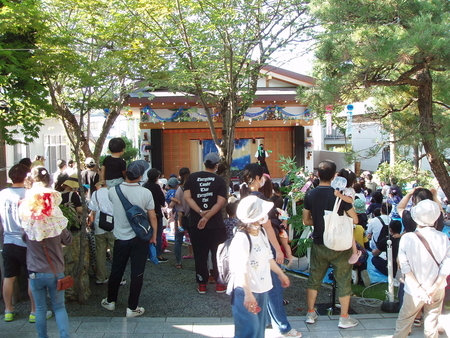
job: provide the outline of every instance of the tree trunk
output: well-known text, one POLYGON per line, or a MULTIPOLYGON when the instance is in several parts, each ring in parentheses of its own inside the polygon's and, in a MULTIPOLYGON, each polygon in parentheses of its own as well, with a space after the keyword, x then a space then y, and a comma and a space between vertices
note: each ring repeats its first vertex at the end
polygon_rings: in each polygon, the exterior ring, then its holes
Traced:
POLYGON ((445 165, 443 156, 439 151, 437 145, 435 129, 436 127, 433 120, 432 107, 432 78, 429 69, 425 68, 417 73, 417 79, 419 80, 420 84, 418 88, 418 107, 420 119, 420 132, 424 148, 433 173, 438 181, 448 199, 450 196, 450 177, 445 165))

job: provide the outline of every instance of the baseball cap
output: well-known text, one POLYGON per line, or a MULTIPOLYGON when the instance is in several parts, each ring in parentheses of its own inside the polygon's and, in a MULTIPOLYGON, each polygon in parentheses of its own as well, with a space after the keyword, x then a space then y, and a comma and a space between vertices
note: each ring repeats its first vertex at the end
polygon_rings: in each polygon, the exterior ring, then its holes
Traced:
POLYGON ((172 177, 167 181, 167 185, 172 188, 177 187, 175 186, 179 185, 179 182, 176 177, 172 177))
POLYGON ((423 226, 433 226, 435 222, 438 218, 441 212, 439 205, 435 202, 431 200, 427 199, 421 201, 411 208, 411 217, 418 225, 423 226))
POLYGON ((269 212, 273 208, 274 202, 265 201, 261 199, 254 195, 250 195, 242 199, 239 203, 236 213, 237 218, 241 220, 242 222, 247 223, 251 223, 256 222, 264 218, 269 212))
POLYGON ((212 164, 216 164, 216 163, 220 162, 220 157, 217 153, 213 152, 212 152, 208 154, 204 157, 204 163, 206 163, 208 161, 212 163, 212 164))
POLYGON ((361 199, 356 199, 353 204, 355 209, 356 213, 361 214, 367 213, 366 212, 366 206, 365 201, 364 201, 361 199))
POLYGON ((95 166, 95 164, 96 164, 94 159, 92 157, 88 157, 87 159, 86 157, 85 163, 88 167, 95 166))
POLYGON ((149 163, 143 160, 136 160, 138 161, 134 161, 129 164, 126 170, 127 176, 130 180, 133 180, 137 179, 144 174, 144 173, 149 167, 149 163))

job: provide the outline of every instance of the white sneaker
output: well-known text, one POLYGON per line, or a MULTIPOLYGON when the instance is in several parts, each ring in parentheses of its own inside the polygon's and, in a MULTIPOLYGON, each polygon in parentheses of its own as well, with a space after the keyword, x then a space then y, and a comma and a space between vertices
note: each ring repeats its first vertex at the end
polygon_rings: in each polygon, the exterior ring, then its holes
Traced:
POLYGON ((347 317, 340 317, 338 327, 341 328, 345 329, 353 327, 358 325, 359 322, 355 319, 349 316, 347 317))
POLYGON ((106 298, 101 301, 101 305, 106 309, 110 311, 116 310, 115 309, 115 302, 109 302, 108 303, 107 298, 106 298))
POLYGON ((281 335, 279 338, 288 337, 294 337, 298 338, 302 337, 302 334, 296 330, 295 329, 291 329, 289 332, 282 334, 281 335))
POLYGON ((135 317, 144 314, 145 310, 143 307, 138 307, 134 310, 130 310, 132 309, 127 308, 126 313, 126 317, 129 318, 135 317))
POLYGON ((307 312, 306 319, 306 323, 309 324, 314 324, 316 320, 318 317, 317 313, 316 312, 316 311, 312 312, 307 312))

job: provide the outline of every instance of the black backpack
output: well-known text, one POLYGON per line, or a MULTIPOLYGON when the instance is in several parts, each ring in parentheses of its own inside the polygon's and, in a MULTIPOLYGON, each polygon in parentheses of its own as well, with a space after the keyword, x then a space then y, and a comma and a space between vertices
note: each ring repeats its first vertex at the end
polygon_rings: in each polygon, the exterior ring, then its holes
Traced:
POLYGON ((139 239, 149 242, 153 234, 153 229, 150 224, 148 217, 147 212, 140 207, 136 205, 132 205, 126 198, 123 194, 118 184, 117 186, 116 184, 115 189, 122 204, 126 212, 126 215, 131 227, 139 239))
MULTIPOLYGON (((227 285, 230 280, 231 276, 229 265, 229 248, 233 238, 229 238, 223 243, 218 246, 216 257, 217 261, 218 273, 218 283, 223 285, 227 285)), ((237 231, 244 232, 247 236, 250 245, 249 250, 249 254, 252 249, 252 243, 249 235, 246 231, 238 230, 237 231)), ((265 230, 261 226, 261 230, 265 236, 265 230)))

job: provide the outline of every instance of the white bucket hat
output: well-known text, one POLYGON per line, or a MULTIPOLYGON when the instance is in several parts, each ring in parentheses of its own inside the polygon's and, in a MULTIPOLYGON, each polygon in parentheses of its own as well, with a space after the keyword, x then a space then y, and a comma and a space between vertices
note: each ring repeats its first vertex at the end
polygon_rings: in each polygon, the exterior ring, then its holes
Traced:
POLYGON ((421 201, 411 208, 411 217, 418 225, 423 226, 433 226, 435 222, 438 218, 441 212, 439 205, 435 202, 431 200, 427 199, 421 201))
POLYGON ((252 223, 257 222, 265 217, 273 207, 274 203, 273 202, 265 201, 255 195, 251 195, 244 198, 239 202, 238 207, 236 213, 237 218, 239 219, 244 223, 252 223))

